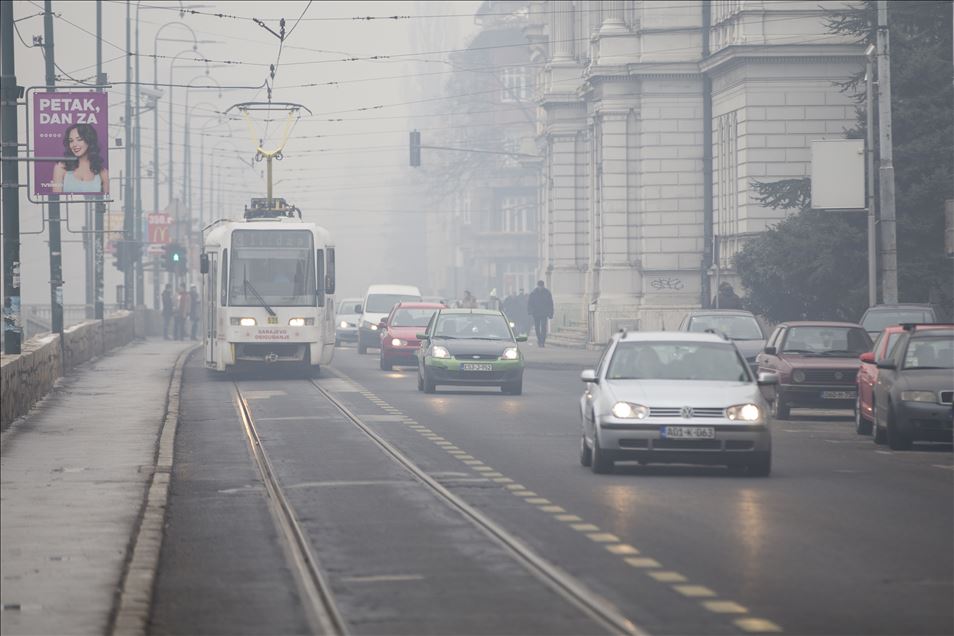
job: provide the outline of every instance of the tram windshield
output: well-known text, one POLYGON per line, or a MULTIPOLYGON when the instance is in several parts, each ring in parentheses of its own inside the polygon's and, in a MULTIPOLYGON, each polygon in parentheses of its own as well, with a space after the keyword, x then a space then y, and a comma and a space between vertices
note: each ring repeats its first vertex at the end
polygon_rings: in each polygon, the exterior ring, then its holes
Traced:
POLYGON ((265 304, 272 306, 316 306, 315 251, 311 232, 300 230, 236 230, 232 235, 232 243, 229 294, 231 306, 261 306, 265 304))

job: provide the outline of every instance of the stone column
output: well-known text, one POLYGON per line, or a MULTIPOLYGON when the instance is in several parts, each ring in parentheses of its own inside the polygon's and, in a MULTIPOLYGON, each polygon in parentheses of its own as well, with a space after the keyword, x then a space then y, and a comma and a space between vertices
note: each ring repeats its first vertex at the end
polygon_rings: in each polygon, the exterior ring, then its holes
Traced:
POLYGON ((626 29, 624 14, 624 0, 604 0, 601 5, 604 16, 600 29, 600 35, 608 33, 617 33, 626 29))
POLYGON ((574 39, 574 11, 572 2, 568 0, 553 0, 554 13, 552 18, 554 26, 552 33, 553 41, 553 62, 561 62, 574 60, 575 45, 574 39))

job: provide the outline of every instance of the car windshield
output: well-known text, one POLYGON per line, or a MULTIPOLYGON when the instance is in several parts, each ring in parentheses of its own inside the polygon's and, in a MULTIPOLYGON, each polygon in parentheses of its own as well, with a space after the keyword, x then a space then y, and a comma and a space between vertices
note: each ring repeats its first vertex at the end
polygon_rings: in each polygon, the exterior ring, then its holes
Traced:
POLYGON ((358 299, 348 299, 340 302, 337 306, 336 310, 336 314, 340 316, 343 315, 355 315, 355 305, 360 304, 361 301, 358 299))
POLYGON ((731 344, 686 342, 622 342, 616 347, 605 377, 610 380, 632 379, 639 380, 684 380, 738 382, 750 381, 748 369, 731 344))
POLYGON ((871 349, 871 341, 865 330, 858 327, 820 326, 801 326, 789 328, 781 353, 794 353, 840 357, 855 357, 871 349))
POLYGON ((702 315, 691 317, 688 331, 702 333, 709 329, 715 330, 734 340, 764 340, 764 335, 758 322, 753 316, 739 315, 702 315))
POLYGON ((874 311, 868 313, 863 320, 862 325, 867 331, 871 332, 882 331, 885 327, 904 323, 926 323, 933 322, 930 312, 926 310, 916 309, 906 310, 874 311))
POLYGON ((420 296, 413 295, 393 294, 372 294, 368 296, 364 311, 370 313, 388 313, 392 309, 394 305, 400 302, 409 302, 420 301, 420 296))
POLYGON ((434 331, 435 337, 441 338, 464 339, 511 340, 512 336, 508 324, 501 314, 448 314, 440 316, 434 331))
POLYGON ((912 338, 909 343, 905 354, 902 369, 954 369, 954 337, 924 337, 920 338, 912 338))
POLYGON ((429 322, 436 309, 430 308, 401 308, 396 311, 391 321, 391 326, 396 327, 425 327, 429 322))

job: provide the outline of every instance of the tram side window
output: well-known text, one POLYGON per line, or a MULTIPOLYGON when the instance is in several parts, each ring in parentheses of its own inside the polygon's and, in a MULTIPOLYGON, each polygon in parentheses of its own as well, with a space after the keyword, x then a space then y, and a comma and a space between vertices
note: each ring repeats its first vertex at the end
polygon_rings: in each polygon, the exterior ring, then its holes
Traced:
POLYGON ((321 307, 325 306, 324 273, 325 264, 324 259, 324 250, 319 249, 316 251, 317 275, 317 306, 321 307))
POLYGON ((222 253, 221 268, 222 273, 221 286, 221 306, 228 306, 228 274, 229 270, 228 249, 224 249, 222 253))
POLYGON ((324 287, 326 294, 333 295, 335 292, 335 248, 329 246, 326 251, 327 256, 326 277, 324 287))

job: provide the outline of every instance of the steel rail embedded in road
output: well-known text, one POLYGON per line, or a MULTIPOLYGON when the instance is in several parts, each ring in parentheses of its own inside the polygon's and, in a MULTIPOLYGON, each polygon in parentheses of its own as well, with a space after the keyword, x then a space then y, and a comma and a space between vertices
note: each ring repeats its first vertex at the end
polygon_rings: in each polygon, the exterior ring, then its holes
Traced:
POLYGON ((281 534, 285 539, 283 546, 298 583, 308 617, 314 632, 324 635, 344 635, 348 633, 347 626, 336 605, 331 590, 320 569, 318 562, 305 533, 283 491, 266 454, 255 426, 251 411, 237 383, 233 383, 236 394, 237 405, 256 465, 262 475, 272 513, 281 534))
POLYGON ((639 636, 646 636, 645 632, 624 616, 608 601, 590 590, 581 582, 540 556, 507 531, 444 487, 388 442, 378 435, 347 407, 314 380, 309 380, 319 393, 328 400, 348 419, 394 460, 426 486, 444 502, 514 555, 524 568, 611 633, 639 636))

